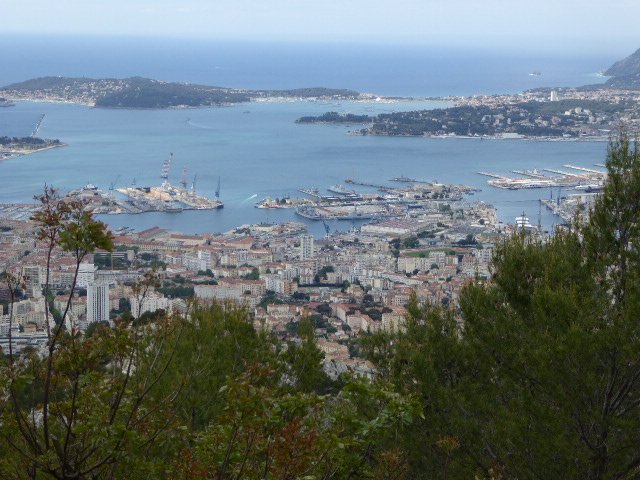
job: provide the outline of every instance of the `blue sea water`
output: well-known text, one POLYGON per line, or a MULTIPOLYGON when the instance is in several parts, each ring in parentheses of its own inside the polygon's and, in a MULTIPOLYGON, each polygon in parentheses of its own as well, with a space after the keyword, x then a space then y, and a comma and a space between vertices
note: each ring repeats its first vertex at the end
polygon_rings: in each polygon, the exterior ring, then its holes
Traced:
MULTIPOLYGON (((548 190, 507 191, 490 188, 477 170, 507 173, 516 168, 557 168, 567 163, 590 166, 603 160, 607 144, 595 142, 484 141, 460 139, 357 137, 344 135, 349 127, 294 124, 297 117, 334 111, 369 114, 443 106, 438 102, 420 101, 391 103, 317 102, 253 103, 231 107, 172 110, 106 110, 73 105, 20 102, 14 107, 0 109, 0 135, 27 135, 40 115, 46 114, 39 136, 59 139, 70 146, 0 162, 0 202, 28 202, 46 183, 68 190, 91 182, 105 189, 119 176, 118 186, 130 184, 134 176, 138 185, 158 184, 162 161, 173 151, 172 181, 177 184, 185 167, 189 170, 189 181, 197 173, 197 191, 212 196, 220 176, 223 211, 103 217, 112 225, 142 228, 157 225, 187 232, 224 231, 247 222, 301 220, 291 211, 255 210, 254 202, 266 196, 299 195, 297 187, 325 188, 349 177, 379 183, 399 175, 478 186, 484 190, 473 197, 496 205, 504 222, 523 212, 537 220, 539 198, 549 196, 548 190)), ((195 42, 88 39, 0 38, 0 48, 4 53, 0 85, 44 75, 107 77, 139 76, 214 85, 254 88, 289 88, 316 86, 351 88, 385 95, 430 96, 516 92, 538 86, 565 86, 601 82, 594 74, 617 59, 598 56, 524 56, 502 51, 447 50, 423 47, 396 47, 202 43, 195 42), (542 71, 542 76, 529 76, 531 71, 542 71)), ((548 227, 558 220, 543 211, 543 223, 548 227)), ((315 235, 323 233, 322 224, 307 222, 315 235)), ((331 228, 348 229, 351 224, 335 221, 331 228)))

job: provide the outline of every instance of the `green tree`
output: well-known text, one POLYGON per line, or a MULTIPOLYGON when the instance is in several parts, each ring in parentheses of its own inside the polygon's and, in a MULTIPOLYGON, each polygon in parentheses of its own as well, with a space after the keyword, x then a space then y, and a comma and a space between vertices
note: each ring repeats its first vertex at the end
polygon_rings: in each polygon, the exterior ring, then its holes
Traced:
POLYGON ((471 284, 461 294, 459 317, 455 310, 421 306, 411 302, 405 333, 370 336, 362 342, 363 351, 377 366, 383 376, 396 384, 401 393, 418 395, 423 401, 424 420, 418 418, 402 439, 416 479, 447 475, 452 478, 488 477, 519 478, 584 478, 588 479, 637 478, 640 456, 636 447, 640 441, 640 327, 640 276, 640 231, 636 220, 640 215, 640 155, 635 144, 624 134, 611 142, 607 157, 608 181, 602 194, 597 198, 588 219, 577 222, 572 231, 560 231, 545 244, 519 233, 496 249, 492 282, 471 284))
POLYGON ((34 216, 41 229, 39 240, 71 254, 75 265, 72 287, 59 323, 49 330, 50 337, 44 357, 34 351, 27 351, 18 358, 11 352, 0 364, 0 435, 2 447, 0 451, 0 468, 3 478, 45 478, 66 479, 113 478, 135 451, 140 455, 138 463, 144 463, 144 451, 149 445, 149 440, 166 426, 166 402, 156 402, 152 408, 146 402, 148 394, 166 367, 166 363, 156 361, 145 377, 135 375, 134 363, 145 356, 155 358, 170 345, 162 340, 163 328, 149 328, 145 331, 122 323, 116 328, 97 329, 85 338, 73 327, 68 331, 64 329, 80 265, 86 255, 98 249, 111 250, 111 237, 104 224, 93 219, 80 202, 60 201, 52 189, 47 189, 42 199, 42 211, 34 216))
MULTIPOLYGON (((218 391, 230 378, 234 378, 244 372, 247 364, 259 362, 271 363, 274 358, 274 345, 269 337, 255 330, 248 312, 244 309, 230 304, 216 304, 209 306, 194 305, 190 313, 190 320, 182 319, 174 320, 181 324, 181 329, 176 329, 175 348, 167 352, 173 359, 171 367, 158 383, 154 398, 163 398, 180 385, 181 395, 176 398, 174 409, 181 423, 193 431, 202 429, 211 423, 224 410, 224 396, 218 391)), ((148 366, 141 365, 140 370, 142 375, 148 366)))
POLYGON ((317 346, 315 340, 315 330, 311 319, 305 318, 299 322, 297 332, 300 338, 299 342, 289 341, 283 355, 283 359, 287 366, 287 370, 291 383, 296 390, 304 392, 323 392, 328 390, 333 384, 323 369, 324 354, 317 346))

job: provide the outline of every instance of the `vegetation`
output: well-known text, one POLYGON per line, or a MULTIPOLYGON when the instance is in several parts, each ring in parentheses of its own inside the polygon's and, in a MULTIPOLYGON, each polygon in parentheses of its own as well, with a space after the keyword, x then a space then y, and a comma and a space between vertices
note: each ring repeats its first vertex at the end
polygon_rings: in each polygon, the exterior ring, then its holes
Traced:
POLYGON ((347 113, 348 114, 341 114, 337 112, 328 112, 319 116, 305 116, 297 119, 295 123, 345 123, 349 124, 358 123, 369 123, 372 121, 372 117, 365 115, 359 115, 347 113))
POLYGON ((295 121, 299 123, 372 123, 369 127, 353 132, 363 135, 408 136, 441 136, 445 135, 468 136, 493 136, 505 134, 515 134, 525 136, 564 137, 577 137, 587 127, 591 130, 596 127, 610 130, 612 118, 636 111, 637 107, 633 101, 625 99, 619 101, 575 99, 568 99, 554 102, 543 102, 533 101, 510 104, 459 106, 438 109, 385 113, 370 117, 365 115, 351 117, 333 112, 314 117, 303 117, 295 121))
POLYGON ((537 243, 518 235, 496 250, 493 282, 472 284, 461 294, 460 313, 444 308, 411 306, 405 333, 373 335, 362 342, 363 353, 378 366, 381 376, 393 383, 399 392, 422 398, 422 413, 403 434, 401 445, 417 478, 445 477, 458 478, 637 478, 640 456, 635 446, 640 438, 640 364, 640 325, 636 320, 640 305, 640 257, 637 250, 640 234, 636 220, 640 210, 640 153, 624 135, 611 145, 607 161, 609 182, 593 208, 592 215, 569 232, 558 232, 548 244, 537 243))
POLYGON ((5 86, 1 89, 22 97, 31 94, 82 102, 93 102, 97 107, 116 108, 158 108, 212 106, 248 102, 255 98, 280 97, 312 98, 325 97, 340 99, 351 99, 359 97, 359 93, 353 90, 324 88, 320 87, 283 90, 250 90, 161 81, 138 77, 122 79, 103 79, 56 77, 41 77, 5 86))
POLYGON ((25 137, 16 137, 0 136, 0 146, 4 147, 25 148, 40 148, 50 146, 58 146, 62 145, 60 141, 56 139, 44 139, 37 137, 33 137, 29 136, 25 137))

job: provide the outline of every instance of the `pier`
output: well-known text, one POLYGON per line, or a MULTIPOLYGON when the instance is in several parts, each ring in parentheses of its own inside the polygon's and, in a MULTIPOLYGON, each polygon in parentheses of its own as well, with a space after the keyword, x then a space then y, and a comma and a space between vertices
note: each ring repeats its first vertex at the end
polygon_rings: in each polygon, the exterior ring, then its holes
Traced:
POLYGON ((502 180, 511 180, 507 177, 503 176, 487 172, 478 171, 477 174, 502 180))
POLYGON ((522 175, 528 177, 539 179, 545 179, 547 178, 544 174, 540 173, 536 170, 530 171, 532 170, 513 170, 512 172, 516 174, 522 175))
POLYGON ((585 172, 598 175, 605 175, 605 172, 598 170, 583 167, 571 165, 572 164, 564 164, 563 167, 585 172))
POLYGON ((391 187, 383 185, 376 184, 355 180, 351 179, 347 179, 346 178, 345 183, 355 185, 365 186, 368 187, 375 188, 382 191, 386 191, 391 190, 391 187))
POLYGON ((42 124, 45 117, 45 114, 41 114, 41 115, 36 123, 32 132, 30 136, 32 137, 36 137, 40 127, 41 127, 42 124))
POLYGON ((553 173, 564 176, 565 177, 579 177, 586 178, 587 176, 583 174, 578 174, 573 172, 569 172, 561 170, 546 168, 542 170, 552 173, 553 173))

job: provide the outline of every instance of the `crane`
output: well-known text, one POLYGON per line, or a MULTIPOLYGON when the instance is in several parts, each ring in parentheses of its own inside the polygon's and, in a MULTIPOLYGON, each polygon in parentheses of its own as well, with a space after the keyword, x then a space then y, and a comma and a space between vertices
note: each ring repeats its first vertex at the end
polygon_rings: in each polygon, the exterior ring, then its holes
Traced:
POLYGON ((195 193, 196 184, 197 178, 197 174, 195 174, 193 179, 191 189, 192 193, 195 193))
POLYGON ((220 194, 220 177, 219 175, 218 181, 217 188, 215 192, 215 197, 218 198, 219 198, 220 194))
POLYGON ((330 229, 329 225, 325 222, 327 221, 322 220, 323 225, 326 233, 326 237, 329 237, 330 229))
POLYGON ((116 178, 113 182, 111 182, 109 187, 109 191, 112 192, 114 191, 115 186, 120 178, 121 176, 119 173, 116 178))

